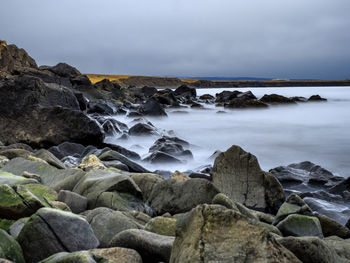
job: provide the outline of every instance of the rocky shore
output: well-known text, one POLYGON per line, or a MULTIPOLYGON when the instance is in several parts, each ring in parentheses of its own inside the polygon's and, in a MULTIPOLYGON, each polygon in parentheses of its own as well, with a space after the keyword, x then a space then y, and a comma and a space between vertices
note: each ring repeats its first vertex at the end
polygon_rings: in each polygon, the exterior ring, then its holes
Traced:
POLYGON ((320 96, 286 98, 276 94, 268 94, 258 99, 252 92, 224 91, 214 97, 208 94, 198 97, 195 88, 183 85, 174 90, 149 87, 123 87, 106 79, 92 85, 88 77, 69 65, 60 63, 55 66, 40 66, 23 50, 2 41, 0 47, 0 262, 43 263, 70 262, 245 262, 350 262, 350 181, 310 162, 305 162, 277 167, 268 171, 261 170, 257 157, 236 145, 228 145, 226 152, 216 152, 204 168, 184 172, 167 170, 167 164, 184 162, 192 158, 191 143, 173 135, 171 131, 161 131, 148 120, 147 116, 166 118, 168 108, 191 108, 205 109, 206 104, 214 104, 228 109, 265 108, 280 104, 296 105, 300 103, 325 102, 320 96), (134 136, 157 136, 146 158, 119 145, 105 142, 112 136, 124 141, 134 136), (150 171, 144 167, 145 163, 161 164, 164 170, 150 171), (130 127, 113 117, 119 115, 134 119, 130 127))

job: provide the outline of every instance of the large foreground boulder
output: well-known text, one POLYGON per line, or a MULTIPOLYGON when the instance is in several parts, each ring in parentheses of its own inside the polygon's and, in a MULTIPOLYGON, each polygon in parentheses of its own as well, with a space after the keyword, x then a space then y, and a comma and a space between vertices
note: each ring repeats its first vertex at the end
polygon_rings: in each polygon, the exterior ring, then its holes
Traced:
POLYGON ((278 209, 284 200, 284 192, 282 186, 272 174, 262 171, 256 157, 250 153, 246 152, 239 146, 233 146, 226 151, 227 152, 220 153, 215 160, 213 169, 212 170, 212 182, 219 190, 233 200, 253 209, 259 210, 272 213, 276 213, 278 209))
POLYGON ((219 191, 212 183, 205 179, 195 178, 196 179, 191 179, 184 182, 180 182, 174 179, 165 180, 155 185, 152 192, 148 198, 148 202, 153 209, 160 215, 169 212, 170 214, 174 214, 186 212, 197 206, 199 204, 207 203, 211 203, 211 202, 215 195, 219 193, 219 191))
POLYGON ((76 251, 96 248, 99 244, 98 240, 95 236, 93 231, 87 221, 80 217, 71 213, 49 208, 41 208, 36 214, 32 215, 30 219, 24 226, 17 239, 23 250, 25 259, 27 263, 35 263, 52 255, 59 252, 72 252, 76 251))
POLYGON ((291 252, 276 242, 275 238, 270 235, 263 227, 259 226, 257 221, 251 220, 236 211, 217 205, 199 205, 186 216, 179 220, 176 231, 176 237, 173 245, 170 262, 174 263, 177 262, 235 262, 240 263, 267 262, 271 263, 290 262, 300 262, 291 252))
POLYGON ((0 230, 0 261, 1 263, 1 258, 6 258, 6 259, 14 261, 16 263, 25 263, 25 261, 23 255, 22 249, 15 239, 11 236, 5 231, 1 229, 0 230))

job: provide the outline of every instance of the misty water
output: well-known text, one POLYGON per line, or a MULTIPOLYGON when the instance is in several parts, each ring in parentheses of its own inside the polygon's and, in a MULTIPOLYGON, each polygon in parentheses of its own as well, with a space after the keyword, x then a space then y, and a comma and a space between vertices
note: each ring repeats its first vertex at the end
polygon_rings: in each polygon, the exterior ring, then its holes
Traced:
MULTIPOLYGON (((204 104, 204 109, 193 109, 189 108, 175 109, 167 109, 168 118, 148 118, 161 133, 166 135, 171 134, 187 141, 191 144, 191 149, 194 159, 180 165, 163 164, 155 166, 147 163, 140 163, 145 167, 151 170, 157 169, 174 171, 176 169, 181 171, 194 170, 203 165, 213 164, 213 160, 207 159, 217 150, 225 151, 232 145, 238 145, 257 156, 262 169, 267 170, 279 166, 307 160, 316 163, 338 175, 345 177, 350 176, 350 87, 295 87, 291 88, 243 88, 211 89, 197 89, 197 95, 209 94, 213 95, 224 90, 236 90, 245 91, 250 90, 259 98, 266 94, 279 94, 285 96, 301 96, 308 97, 314 94, 318 94, 328 99, 328 102, 311 102, 292 105, 271 106, 266 109, 260 109, 230 110, 212 105, 204 104), (181 110, 189 113, 175 113, 181 110), (225 113, 218 113, 218 111, 225 111, 225 113)), ((130 136, 129 140, 117 140, 120 135, 107 140, 137 152, 143 157, 147 156, 149 148, 158 137, 154 136, 142 137, 130 136)), ((115 115, 115 118, 125 123, 130 127, 134 124, 132 119, 115 115)))

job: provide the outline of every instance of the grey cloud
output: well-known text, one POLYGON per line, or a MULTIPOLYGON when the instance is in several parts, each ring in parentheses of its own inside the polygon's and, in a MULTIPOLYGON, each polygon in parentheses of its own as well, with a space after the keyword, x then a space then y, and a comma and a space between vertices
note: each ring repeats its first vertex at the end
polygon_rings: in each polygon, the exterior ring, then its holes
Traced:
POLYGON ((0 18, 1 28, 1 38, 24 48, 41 64, 51 65, 64 61, 78 67, 82 72, 97 73, 193 76, 242 76, 339 79, 350 78, 350 35, 349 0, 330 1, 322 0, 264 0, 235 1, 227 0, 167 0, 123 0, 106 0, 98 1, 86 0, 62 1, 26 0, 4 0, 2 4, 3 13, 0 18))

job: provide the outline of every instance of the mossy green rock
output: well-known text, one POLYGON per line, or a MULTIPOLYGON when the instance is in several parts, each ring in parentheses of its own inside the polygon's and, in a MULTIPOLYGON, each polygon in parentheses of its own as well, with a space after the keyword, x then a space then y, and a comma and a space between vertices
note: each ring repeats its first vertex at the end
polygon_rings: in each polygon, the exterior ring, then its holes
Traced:
POLYGON ((2 251, 3 257, 16 263, 25 263, 25 261, 23 255, 22 249, 15 239, 11 236, 5 231, 0 229, 0 250, 2 251))
POLYGON ((162 235, 171 236, 175 236, 176 223, 176 219, 175 218, 171 218, 163 217, 159 216, 159 217, 152 218, 145 226, 145 230, 158 234, 162 235))
POLYGON ((113 262, 92 253, 88 251, 78 251, 80 252, 75 252, 71 253, 63 252, 55 254, 39 262, 40 263, 113 263, 113 262))
POLYGON ((308 216, 296 214, 292 214, 287 217, 277 225, 277 228, 281 231, 284 236, 295 236, 299 237, 308 236, 314 236, 318 237, 323 238, 323 235, 321 225, 319 219, 315 217, 308 216))
POLYGON ((1 170, 0 171, 0 185, 3 184, 14 185, 30 183, 38 183, 38 181, 34 179, 30 179, 20 176, 15 175, 11 173, 1 170))
POLYGON ((47 203, 49 201, 53 201, 57 199, 58 195, 58 194, 56 191, 49 187, 41 184, 25 184, 24 187, 39 198, 43 203, 47 203))
POLYGON ((0 204, 0 218, 11 219, 17 219, 29 216, 36 212, 40 208, 45 206, 45 204, 39 200, 36 196, 29 191, 22 185, 12 187, 8 185, 0 185, 0 197, 1 195, 0 204))
POLYGON ((15 220, 3 219, 0 218, 0 229, 2 229, 6 231, 8 231, 12 225, 16 222, 15 220))
POLYGON ((20 232, 29 219, 29 217, 24 217, 26 218, 22 218, 14 222, 9 229, 9 233, 15 238, 17 238, 20 232))

